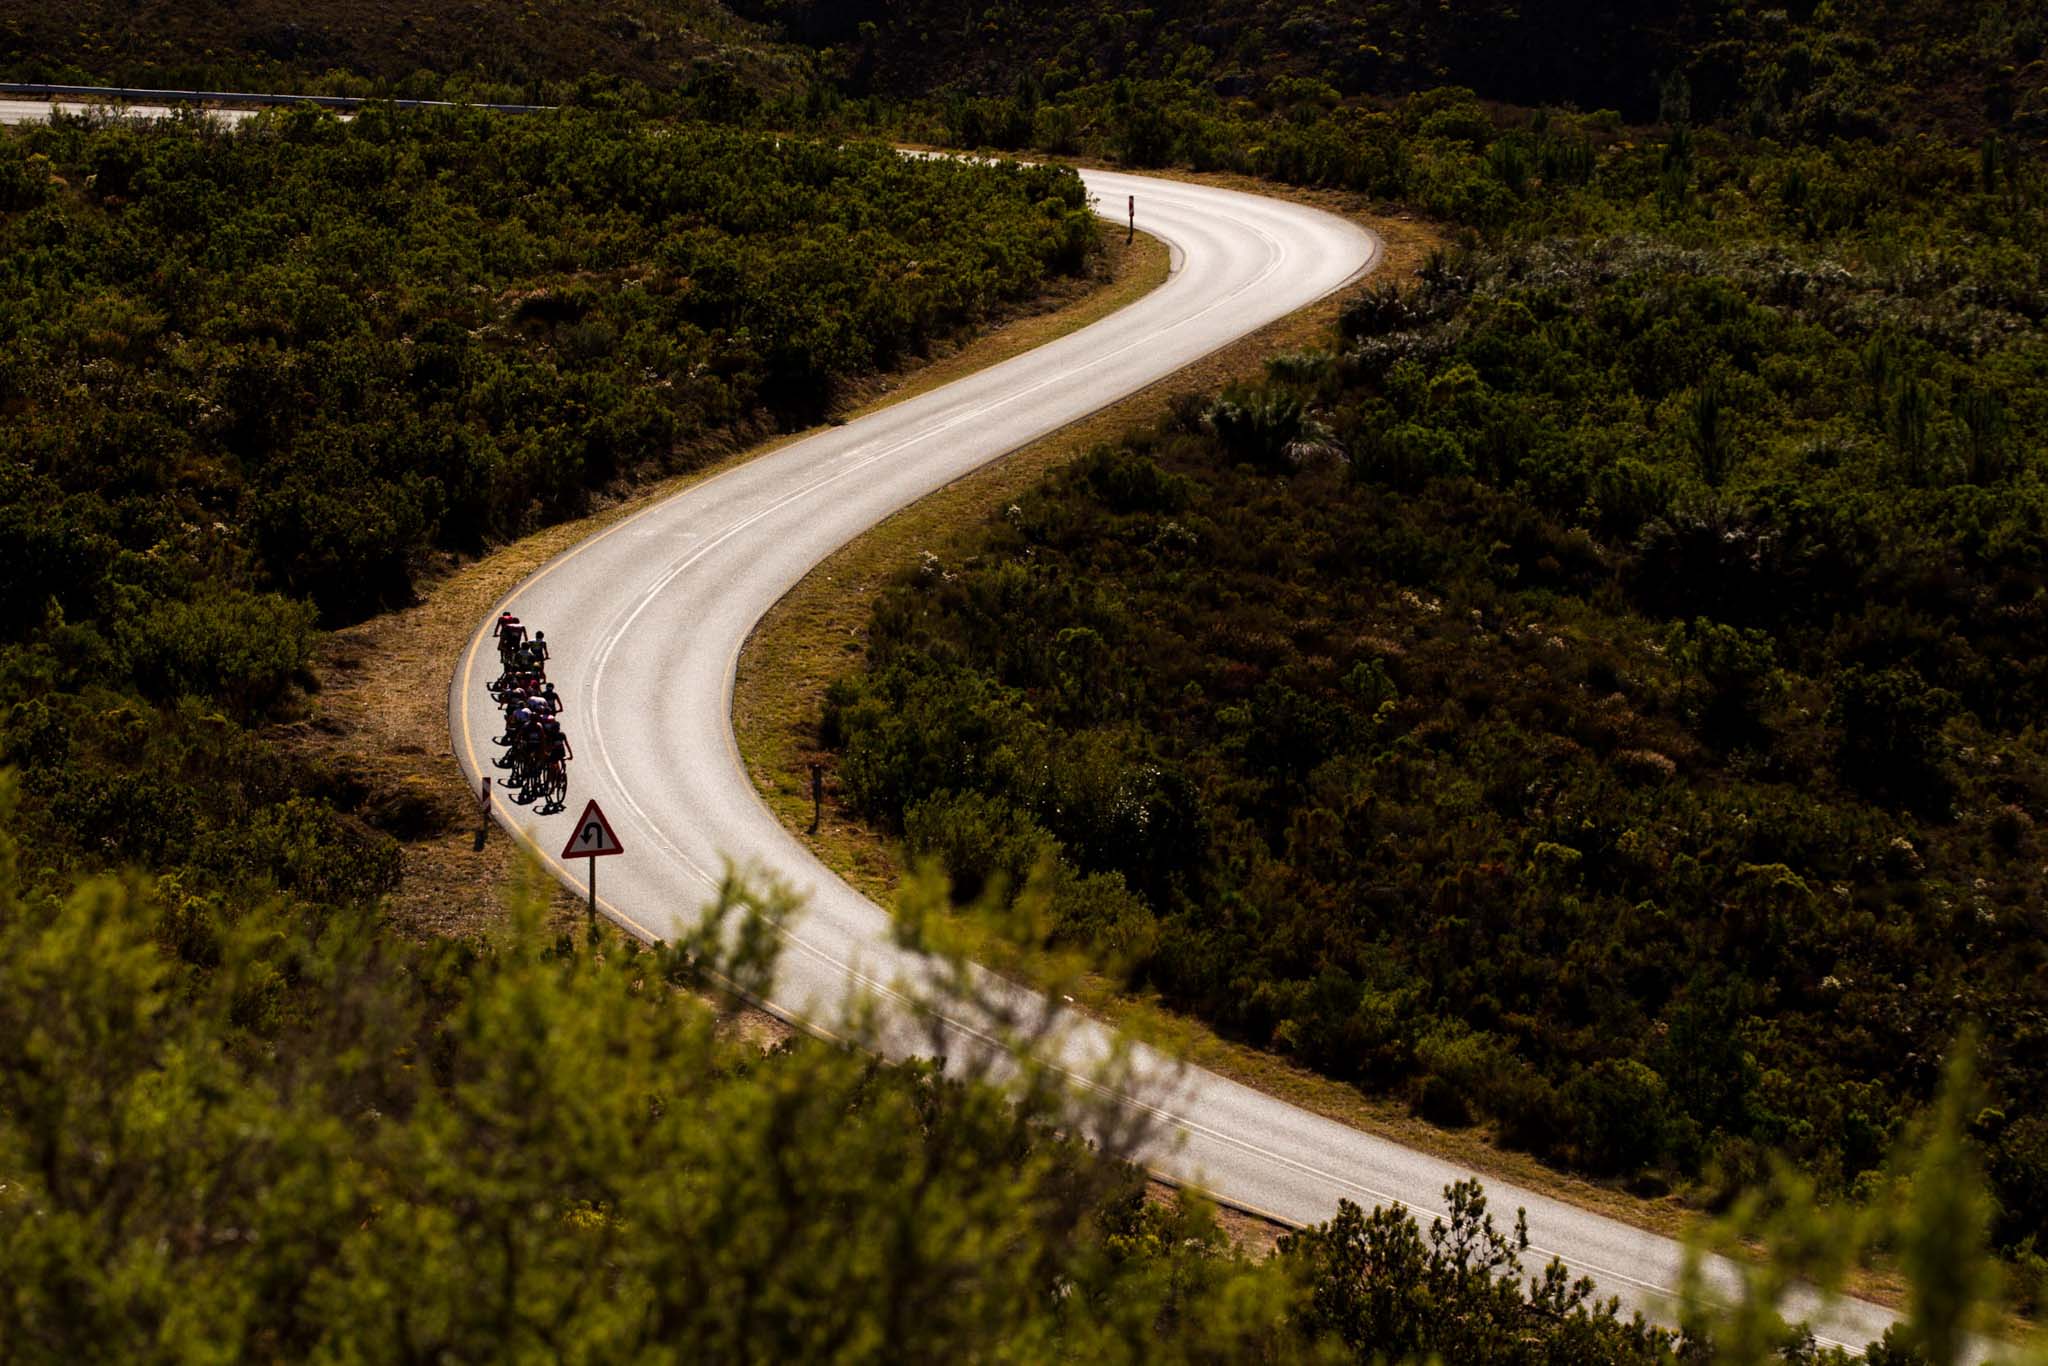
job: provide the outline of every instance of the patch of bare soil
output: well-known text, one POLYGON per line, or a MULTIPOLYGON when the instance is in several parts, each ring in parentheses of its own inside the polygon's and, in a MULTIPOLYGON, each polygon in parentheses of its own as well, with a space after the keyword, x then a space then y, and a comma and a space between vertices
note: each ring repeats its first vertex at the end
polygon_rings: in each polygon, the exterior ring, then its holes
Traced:
MULTIPOLYGON (((1263 1260, 1276 1253, 1280 1239, 1295 1231, 1289 1226, 1226 1206, 1217 1206, 1214 1212, 1217 1225, 1226 1240, 1234 1250, 1255 1260, 1263 1260)), ((1183 1198, 1182 1188, 1153 1178, 1146 1183, 1145 1199, 1156 1204, 1173 1205, 1183 1198)))

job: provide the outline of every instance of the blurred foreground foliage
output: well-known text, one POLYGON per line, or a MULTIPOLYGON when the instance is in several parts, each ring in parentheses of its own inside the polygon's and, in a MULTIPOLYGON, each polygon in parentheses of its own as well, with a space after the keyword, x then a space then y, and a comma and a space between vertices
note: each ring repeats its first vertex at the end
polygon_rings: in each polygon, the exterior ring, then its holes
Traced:
MULTIPOLYGON (((537 886, 518 891, 506 934, 490 944, 409 946, 380 931, 371 913, 192 897, 168 880, 91 879, 63 891, 24 891, 18 879, 13 779, 0 775, 0 1339, 10 1360, 233 1358, 731 1360, 1455 1360, 1478 1363, 1832 1360, 1770 1314, 1779 1283, 1755 1285, 1738 1318, 1703 1311, 1682 1337, 1618 1317, 1554 1265, 1524 1282, 1525 1233, 1499 1229, 1474 1183, 1446 1190, 1447 1215, 1425 1232, 1404 1212, 1346 1207, 1260 1263, 1233 1252, 1200 1200, 1148 1198, 1126 1157, 1145 1129, 1116 1123, 1088 1092, 1043 1084, 1030 1033, 957 1076, 801 1039, 767 1050, 735 1038, 695 989, 712 980, 756 988, 774 968, 767 922, 795 908, 732 881, 686 946, 546 942, 537 886), (1037 1083, 996 1086, 1019 1069, 1037 1083)), ((1982 1298, 1982 1229, 1966 1159, 1929 1188, 1934 1208, 1961 1196, 1961 1219, 1899 1225, 1902 1251, 1927 1264, 1926 1292, 1888 1361, 1941 1361, 1982 1298)), ((1824 1239, 1829 1215, 1810 1207, 1773 1227, 1824 1239)), ((1950 1121, 1908 1166, 1924 1171, 1958 1140, 1950 1121)), ((862 1039, 874 1021, 856 1006, 839 1028, 862 1039)))

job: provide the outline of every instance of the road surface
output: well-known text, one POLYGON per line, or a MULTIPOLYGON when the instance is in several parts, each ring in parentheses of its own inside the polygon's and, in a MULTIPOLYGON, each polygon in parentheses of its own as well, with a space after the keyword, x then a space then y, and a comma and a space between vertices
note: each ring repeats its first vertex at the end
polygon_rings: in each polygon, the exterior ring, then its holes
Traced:
MULTIPOLYGON (((1223 190, 1091 170, 1087 186, 1113 218, 1135 193, 1139 223, 1171 245, 1174 271, 1165 285, 1108 319, 957 383, 784 447, 645 510, 566 552, 512 591, 502 604, 548 634, 576 758, 566 814, 546 818, 501 802, 500 817, 531 838, 558 876, 580 889, 584 873, 553 858, 587 799, 598 798, 629 852, 602 869, 604 913, 646 938, 669 938, 700 914, 728 861, 772 873, 804 898, 805 912, 783 928, 785 951, 767 1006, 791 1018, 831 1022, 850 988, 893 999, 898 984, 925 982, 923 965, 893 946, 889 916, 826 869, 759 799, 738 756, 730 721, 735 664, 752 627, 822 558, 892 513, 996 457, 1162 378, 1221 346, 1342 286, 1377 264, 1380 243, 1361 228, 1305 207, 1223 190)), ((1442 1210, 1442 1190, 1467 1170, 1310 1114, 1225 1079, 1141 1052, 1132 1093, 1158 1123, 1142 1158, 1163 1177, 1202 1186, 1226 1202, 1297 1225, 1328 1219, 1340 1200, 1407 1206, 1426 1222, 1442 1210)), ((1684 1255, 1679 1244, 1493 1179, 1487 1181, 1493 1210, 1526 1209, 1536 1258, 1553 1253, 1629 1306, 1669 1321, 1684 1255)), ((473 786, 487 770, 500 720, 484 686, 496 668, 486 620, 458 663, 449 696, 455 747, 473 786)), ((1788 1306, 1826 1340, 1860 1349, 1895 1318, 1874 1304, 1808 1299, 1788 1306)), ((982 1027, 972 1008, 962 1004, 938 1047, 905 1025, 890 1032, 884 1050, 971 1056, 982 1027)), ((1051 1047, 1076 1076, 1086 1075, 1107 1047, 1104 1031, 1078 1020, 1051 1047)), ((1724 1295, 1735 1285, 1733 1268, 1714 1262, 1709 1280, 1724 1295)), ((981 990, 1015 992, 988 979, 981 990)))

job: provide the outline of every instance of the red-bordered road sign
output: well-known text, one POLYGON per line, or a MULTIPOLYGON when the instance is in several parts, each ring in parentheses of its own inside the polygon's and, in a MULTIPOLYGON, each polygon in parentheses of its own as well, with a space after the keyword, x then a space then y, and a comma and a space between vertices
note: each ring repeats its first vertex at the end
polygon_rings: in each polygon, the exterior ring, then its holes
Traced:
POLYGON ((576 823, 572 834, 561 855, 565 859, 575 857, 594 857, 623 854, 623 845, 610 826, 595 799, 591 799, 576 823))

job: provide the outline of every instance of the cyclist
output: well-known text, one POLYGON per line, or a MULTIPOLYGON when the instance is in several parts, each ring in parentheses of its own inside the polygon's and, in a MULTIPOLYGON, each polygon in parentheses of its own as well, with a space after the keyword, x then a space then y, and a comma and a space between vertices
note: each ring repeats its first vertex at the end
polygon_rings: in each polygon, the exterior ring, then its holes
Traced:
POLYGON ((506 765, 512 772, 505 785, 519 790, 518 801, 523 804, 534 800, 539 776, 539 761, 543 737, 535 717, 530 711, 523 711, 513 732, 513 741, 506 765))
POLYGON ((516 705, 507 707, 504 720, 504 731, 498 736, 493 738, 493 743, 502 747, 509 746, 512 742, 515 726, 516 705))
POLYGON ((496 739, 498 744, 508 747, 511 753, 496 762, 499 767, 512 767, 517 760, 523 734, 533 719, 533 714, 527 704, 521 703, 507 710, 505 733, 496 739))
POLYGON ((501 702, 508 691, 523 686, 530 692, 537 690, 545 675, 538 664, 525 656, 523 647, 513 647, 501 656, 502 671, 500 677, 486 685, 488 690, 499 695, 501 702))
POLYGON ((542 714, 537 719, 541 734, 543 751, 549 754, 559 753, 560 757, 565 761, 573 757, 568 740, 558 720, 551 714, 542 714))
POLYGON ((492 633, 497 637, 501 662, 509 669, 516 656, 517 649, 525 641, 525 630, 519 618, 508 612, 502 614, 492 633))
POLYGON ((544 804, 540 809, 543 815, 563 810, 567 791, 567 771, 568 749, 566 740, 558 736, 550 745, 543 762, 541 781, 544 804))

